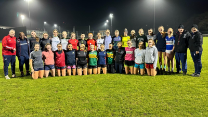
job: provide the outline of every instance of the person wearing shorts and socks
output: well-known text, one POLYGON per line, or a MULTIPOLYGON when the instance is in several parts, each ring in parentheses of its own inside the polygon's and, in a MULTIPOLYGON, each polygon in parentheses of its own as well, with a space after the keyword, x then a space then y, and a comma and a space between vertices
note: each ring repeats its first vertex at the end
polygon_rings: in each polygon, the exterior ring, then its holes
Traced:
POLYGON ((90 47, 91 51, 88 51, 88 74, 91 75, 92 74, 92 70, 94 74, 97 74, 97 51, 95 51, 94 45, 91 45, 90 47))
POLYGON ((169 28, 167 32, 168 35, 167 35, 165 39, 166 39, 166 53, 167 57, 168 61, 167 59, 168 67, 168 72, 169 74, 173 73, 174 67, 174 50, 173 52, 174 48, 175 38, 173 35, 173 29, 171 28, 169 28), (172 68, 170 73, 170 61, 171 62, 171 66, 172 68))
POLYGON ((76 75, 76 50, 73 49, 72 44, 69 43, 67 47, 67 50, 65 52, 65 56, 67 71, 68 75, 71 76, 71 72, 73 72, 73 75, 76 75))
POLYGON ((143 42, 144 43, 142 40, 138 45, 139 48, 135 49, 134 54, 135 54, 135 58, 134 73, 135 75, 138 74, 138 69, 140 69, 140 74, 143 75, 144 75, 145 63, 144 65, 145 61, 145 56, 146 50, 144 48, 143 42))
POLYGON ((10 78, 8 75, 8 67, 11 62, 12 78, 15 78, 16 77, 15 73, 15 69, 16 53, 16 43, 15 30, 11 29, 9 32, 9 35, 4 37, 2 40, 2 50, 3 60, 4 66, 3 64, 5 78, 7 79, 11 79, 10 78))
POLYGON ((107 61, 106 59, 107 63, 107 69, 108 73, 115 73, 115 68, 114 64, 115 62, 114 61, 115 55, 113 47, 113 45, 111 42, 109 45, 109 49, 106 50, 107 56, 107 61))
POLYGON ((99 75, 102 67, 103 74, 106 74, 107 70, 106 72, 106 56, 105 45, 103 44, 100 45, 100 50, 98 52, 98 73, 99 75))
POLYGON ((83 75, 82 74, 82 70, 83 70, 83 74, 86 75, 87 75, 87 51, 85 49, 85 44, 81 44, 80 46, 80 50, 78 51, 77 52, 76 58, 77 56, 76 61, 77 59, 77 71, 79 76, 83 75))
POLYGON ((49 44, 46 44, 44 48, 45 48, 45 51, 42 52, 42 56, 44 63, 44 69, 45 71, 44 76, 47 78, 49 74, 50 69, 51 71, 52 78, 53 77, 55 77, 55 73, 54 58, 54 54, 51 49, 51 47, 52 49, 51 44, 47 43, 49 44))
POLYGON ((154 40, 153 39, 149 39, 148 42, 148 47, 146 49, 145 57, 145 61, 146 65, 147 73, 149 76, 156 76, 157 72, 156 70, 158 57, 158 52, 156 47, 155 46, 154 40))
POLYGON ((167 61, 166 58, 167 60, 166 54, 165 50, 166 52, 166 42, 165 37, 166 39, 167 34, 168 33, 164 32, 164 27, 162 26, 161 25, 158 29, 159 32, 156 36, 157 43, 156 46, 158 50, 159 61, 160 67, 160 74, 164 74, 162 73, 166 71, 166 65, 167 61), (164 66, 162 69, 162 57, 163 55, 164 62, 164 66))
POLYGON ((35 44, 34 47, 34 52, 33 50, 30 54, 30 61, 29 59, 31 70, 32 78, 34 79, 43 78, 44 73, 44 69, 42 57, 42 51, 40 50, 40 46, 39 44, 35 44))
POLYGON ((129 69, 130 67, 130 72, 132 75, 134 71, 134 67, 133 67, 135 63, 134 60, 135 60, 134 53, 135 47, 132 47, 132 43, 130 39, 128 42, 127 40, 128 47, 125 47, 126 54, 125 59, 125 63, 124 67, 125 65, 125 70, 126 74, 129 74, 129 69))
POLYGON ((62 76, 66 76, 66 71, 65 58, 65 54, 63 50, 62 49, 62 45, 60 42, 57 46, 58 50, 56 51, 54 55, 55 57, 55 67, 57 71, 58 76, 61 76, 62 73, 62 76))
POLYGON ((118 73, 122 74, 123 70, 123 68, 124 64, 123 66, 125 55, 126 53, 125 48, 122 47, 122 42, 118 42, 117 45, 118 48, 115 50, 115 59, 114 57, 115 63, 115 67, 116 73, 118 73))
POLYGON ((25 34, 22 32, 20 32, 19 35, 19 37, 16 42, 16 49, 17 47, 16 54, 17 55, 19 62, 19 68, 21 73, 21 77, 24 77, 23 66, 25 64, 26 71, 26 75, 28 76, 30 75, 29 68, 29 63, 30 47, 29 41, 26 37, 25 39, 25 34))

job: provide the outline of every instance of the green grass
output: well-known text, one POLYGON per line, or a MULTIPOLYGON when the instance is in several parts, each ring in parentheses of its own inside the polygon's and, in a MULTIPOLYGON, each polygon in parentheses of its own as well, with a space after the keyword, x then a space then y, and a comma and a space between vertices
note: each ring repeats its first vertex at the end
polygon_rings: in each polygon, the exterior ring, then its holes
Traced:
MULTIPOLYGON (((203 67, 201 77, 198 78, 189 76, 194 72, 194 66, 189 51, 188 54, 188 76, 179 75, 159 75, 155 77, 132 75, 111 74, 103 75, 73 76, 47 78, 36 80, 32 80, 31 77, 21 77, 9 80, 5 80, 3 73, 3 61, 1 56, 0 71, 0 116, 4 117, 9 116, 14 117, 19 116, 24 117, 35 116, 39 117, 46 116, 79 116, 77 117, 86 116, 135 116, 133 117, 142 116, 152 116, 150 117, 159 116, 173 116, 177 117, 192 116, 208 116, 208 67, 208 46, 208 38, 204 38, 204 49, 202 57, 203 67)), ((18 68, 18 61, 17 59, 16 74, 20 75, 18 68)))

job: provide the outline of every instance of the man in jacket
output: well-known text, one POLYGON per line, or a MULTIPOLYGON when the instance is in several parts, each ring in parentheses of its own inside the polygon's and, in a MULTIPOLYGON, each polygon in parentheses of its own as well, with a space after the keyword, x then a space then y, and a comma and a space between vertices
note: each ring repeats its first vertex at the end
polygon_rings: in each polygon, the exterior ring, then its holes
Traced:
POLYGON ((178 28, 178 32, 176 32, 175 43, 174 47, 175 46, 174 50, 175 52, 176 63, 177 73, 180 73, 181 69, 180 64, 180 60, 182 64, 182 67, 183 75, 186 75, 187 71, 187 54, 188 42, 190 37, 190 33, 188 31, 184 30, 184 26, 180 24, 178 28))
POLYGON ((21 77, 24 77, 23 66, 25 63, 26 71, 26 75, 28 76, 30 75, 29 70, 29 60, 30 48, 30 44, 28 39, 26 37, 25 39, 25 34, 22 32, 20 32, 19 35, 19 37, 16 42, 16 46, 17 50, 16 55, 18 57, 19 63, 19 68, 21 73, 21 77))
POLYGON ((15 30, 11 29, 9 32, 9 35, 5 36, 2 41, 2 51, 4 66, 4 74, 6 79, 10 79, 10 77, 8 75, 8 67, 11 62, 12 78, 15 78, 16 77, 15 73, 15 69, 16 53, 16 43, 15 30))
POLYGON ((191 38, 189 40, 189 49, 191 53, 192 58, 194 63, 195 71, 196 72, 191 75, 194 77, 200 77, 200 75, 202 67, 201 59, 203 48, 202 49, 203 39, 202 35, 199 31, 198 28, 199 27, 195 24, 194 23, 191 29, 191 38))

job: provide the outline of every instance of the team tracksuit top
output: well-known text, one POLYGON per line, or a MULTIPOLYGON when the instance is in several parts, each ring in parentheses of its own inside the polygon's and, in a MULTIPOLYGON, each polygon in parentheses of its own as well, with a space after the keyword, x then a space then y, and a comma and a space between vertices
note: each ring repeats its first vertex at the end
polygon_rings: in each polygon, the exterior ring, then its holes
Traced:
POLYGON ((45 45, 48 43, 51 44, 51 40, 49 39, 42 38, 40 41, 40 46, 42 51, 46 50, 45 49, 45 45))
POLYGON ((66 64, 67 66, 71 66, 76 65, 76 50, 72 49, 74 50, 66 50, 65 52, 65 56, 66 64))
POLYGON ((115 63, 123 64, 125 56, 126 53, 125 48, 121 47, 119 48, 117 48, 115 52, 115 58, 116 56, 115 63))
POLYGON ((65 54, 63 50, 59 51, 58 49, 55 53, 55 66, 59 67, 63 67, 66 66, 65 63, 65 54))
POLYGON ((77 40, 79 41, 79 50, 82 43, 83 44, 85 45, 85 48, 87 48, 87 44, 86 40, 81 39, 77 40))
POLYGON ((16 55, 16 51, 13 52, 13 49, 16 49, 16 37, 12 37, 9 35, 8 35, 4 37, 2 41, 2 55, 16 55))
POLYGON ((98 65, 106 65, 106 51, 99 51, 98 54, 98 65))
POLYGON ((89 60, 88 64, 91 66, 97 66, 97 51, 89 51, 88 54, 88 59, 89 57, 88 61, 89 60))
POLYGON ((73 48, 73 49, 78 50, 78 46, 77 48, 79 41, 76 39, 70 39, 69 38, 68 43, 71 43, 73 48))
POLYGON ((86 52, 82 50, 78 51, 77 50, 77 55, 76 56, 78 59, 77 64, 83 65, 87 64, 87 58, 86 60, 87 56, 87 52, 86 52))
POLYGON ((27 38, 23 38, 25 39, 23 40, 19 38, 18 38, 16 42, 16 53, 17 57, 24 56, 25 57, 29 57, 30 53, 30 47, 29 40, 27 38))
POLYGON ((202 45, 203 43, 203 39, 202 34, 198 31, 194 33, 191 33, 191 38, 189 40, 189 48, 191 52, 196 51, 203 51, 202 45))
POLYGON ((135 59, 134 54, 134 50, 137 48, 133 47, 130 48, 128 47, 125 48, 126 53, 125 60, 128 61, 134 61, 135 59))
POLYGON ((166 39, 166 50, 172 50, 175 42, 175 37, 174 36, 168 37, 170 36, 166 36, 165 41, 166 39))
POLYGON ((90 45, 94 45, 94 51, 96 49, 95 46, 96 44, 97 46, 96 41, 95 39, 88 39, 87 42, 88 51, 92 50, 90 49, 90 45))
POLYGON ((118 48, 117 45, 118 42, 121 42, 121 37, 119 35, 118 37, 114 36, 113 38, 112 36, 113 49, 116 50, 118 48))

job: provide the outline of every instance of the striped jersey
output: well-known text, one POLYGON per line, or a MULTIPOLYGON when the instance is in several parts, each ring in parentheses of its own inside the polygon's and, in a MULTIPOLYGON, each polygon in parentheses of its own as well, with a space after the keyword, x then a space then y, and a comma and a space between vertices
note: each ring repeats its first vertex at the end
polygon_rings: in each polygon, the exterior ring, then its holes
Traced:
POLYGON ((166 41, 166 50, 172 50, 175 42, 175 37, 173 36, 169 37, 167 35, 165 39, 166 41))

